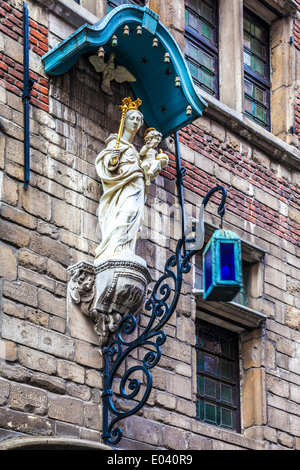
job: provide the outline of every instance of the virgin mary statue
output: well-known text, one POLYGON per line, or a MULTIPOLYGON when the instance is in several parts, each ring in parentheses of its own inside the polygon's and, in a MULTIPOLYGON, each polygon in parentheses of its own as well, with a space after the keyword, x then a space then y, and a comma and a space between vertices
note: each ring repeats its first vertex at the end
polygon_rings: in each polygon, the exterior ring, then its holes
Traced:
POLYGON ((106 141, 106 148, 96 157, 96 171, 102 183, 103 193, 100 200, 98 213, 102 239, 100 244, 95 251, 96 258, 95 263, 99 263, 106 259, 119 258, 135 255, 135 247, 143 216, 146 196, 144 171, 141 166, 142 159, 134 146, 132 142, 138 130, 143 124, 143 115, 138 109, 138 100, 132 103, 131 108, 123 116, 123 126, 121 135, 111 134, 106 141))

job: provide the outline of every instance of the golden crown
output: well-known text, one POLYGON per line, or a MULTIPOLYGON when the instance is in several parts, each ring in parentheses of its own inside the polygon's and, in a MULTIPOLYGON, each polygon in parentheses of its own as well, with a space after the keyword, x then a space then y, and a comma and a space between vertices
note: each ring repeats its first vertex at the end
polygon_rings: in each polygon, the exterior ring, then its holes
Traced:
POLYGON ((142 101, 138 98, 137 100, 133 101, 132 101, 130 97, 129 97, 122 99, 123 106, 121 105, 120 104, 119 108, 124 114, 128 111, 132 109, 137 110, 142 103, 142 101))

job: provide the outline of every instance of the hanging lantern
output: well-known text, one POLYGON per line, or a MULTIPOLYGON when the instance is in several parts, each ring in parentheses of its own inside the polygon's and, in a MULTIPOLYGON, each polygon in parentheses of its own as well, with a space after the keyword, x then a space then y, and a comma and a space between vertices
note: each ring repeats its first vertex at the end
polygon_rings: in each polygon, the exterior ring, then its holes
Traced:
POLYGON ((112 47, 116 47, 118 42, 117 36, 115 35, 113 35, 112 38, 112 44, 111 42, 112 46, 112 47))
POLYGON ((181 86, 181 82, 179 76, 176 76, 175 81, 175 87, 180 87, 181 86))
POLYGON ((141 36, 142 34, 142 28, 139 24, 136 29, 136 32, 137 36, 141 36))
POLYGON ((157 48, 158 46, 158 40, 159 39, 155 38, 153 40, 152 46, 153 48, 157 48))
POLYGON ((204 291, 203 296, 203 300, 224 301, 231 301, 240 290, 242 286, 242 268, 241 245, 241 241, 237 235, 230 231, 226 230, 216 230, 203 252, 203 287, 204 291))
POLYGON ((105 52, 103 47, 101 46, 98 51, 98 57, 104 57, 104 52, 105 52))
POLYGON ((164 61, 165 63, 169 63, 170 61, 170 56, 168 52, 166 52, 164 56, 164 61))
POLYGON ((130 33, 130 31, 128 25, 125 25, 123 31, 123 36, 127 36, 128 37, 130 33))

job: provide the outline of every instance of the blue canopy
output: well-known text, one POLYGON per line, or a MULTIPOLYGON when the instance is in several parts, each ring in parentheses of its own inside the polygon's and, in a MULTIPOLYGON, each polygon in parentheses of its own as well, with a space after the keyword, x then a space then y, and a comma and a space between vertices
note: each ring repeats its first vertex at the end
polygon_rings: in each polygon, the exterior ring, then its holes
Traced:
POLYGON ((173 133, 202 115, 203 110, 207 105, 194 88, 194 84, 184 58, 176 42, 168 30, 159 20, 159 16, 147 7, 141 7, 130 4, 115 8, 99 22, 93 25, 85 24, 41 58, 45 67, 45 72, 49 75, 60 75, 68 71, 83 54, 89 56, 97 53, 101 45, 105 51, 105 58, 114 53, 116 63, 125 67, 137 80, 130 85, 136 97, 142 100, 141 110, 148 126, 154 127, 163 134, 164 138, 173 133), (117 45, 112 47, 112 35, 117 36, 117 45), (129 34, 124 37, 123 32, 125 24, 129 29, 129 34), (166 53, 169 57, 169 61, 165 61, 166 53), (152 47, 154 38, 156 47, 152 47))

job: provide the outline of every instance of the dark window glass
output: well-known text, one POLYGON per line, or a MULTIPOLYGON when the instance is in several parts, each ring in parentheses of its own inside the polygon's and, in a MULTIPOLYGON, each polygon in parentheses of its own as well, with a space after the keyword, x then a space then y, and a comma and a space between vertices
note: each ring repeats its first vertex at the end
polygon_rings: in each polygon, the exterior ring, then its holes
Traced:
POLYGON ((185 55, 192 77, 197 84, 206 91, 216 97, 218 97, 218 34, 217 21, 218 15, 217 0, 185 0, 185 34, 186 46, 185 55))
POLYGON ((269 49, 270 43, 269 30, 269 26, 259 18, 245 8, 244 13, 244 110, 247 117, 259 124, 265 128, 270 130, 270 68, 269 49))
POLYGON ((125 4, 131 4, 129 3, 135 4, 140 6, 144 6, 145 5, 145 1, 141 0, 108 0, 107 3, 107 13, 108 13, 114 8, 120 5, 125 4))
POLYGON ((233 430, 240 432, 239 393, 238 347, 238 335, 230 331, 223 329, 202 321, 198 320, 196 325, 197 341, 196 347, 197 361, 197 418, 206 423, 233 430))
POLYGON ((73 0, 77 3, 80 4, 80 0, 73 0))

